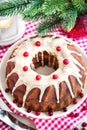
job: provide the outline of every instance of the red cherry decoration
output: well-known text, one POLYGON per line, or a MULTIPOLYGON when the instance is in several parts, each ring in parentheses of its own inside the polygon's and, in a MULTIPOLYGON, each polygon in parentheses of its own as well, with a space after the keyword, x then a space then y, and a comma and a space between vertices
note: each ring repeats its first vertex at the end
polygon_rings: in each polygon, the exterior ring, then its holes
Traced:
POLYGON ((14 98, 13 103, 17 103, 17 99, 15 99, 14 98))
POLYGON ((23 104, 19 103, 17 105, 19 108, 23 106, 21 105, 23 104))
POLYGON ((56 49, 58 52, 61 51, 61 47, 59 46, 57 46, 56 49))
POLYGON ((28 69, 27 65, 26 67, 25 65, 23 68, 23 71, 27 71, 28 69))
POLYGON ((82 124, 82 127, 86 127, 87 125, 86 121, 85 123, 84 121, 82 124))
POLYGON ((40 111, 36 111, 35 113, 38 117, 40 115, 40 111))
POLYGON ((69 64, 69 60, 68 59, 64 59, 63 62, 66 66, 67 65, 69 64))
POLYGON ((36 41, 35 44, 35 45, 39 47, 41 45, 40 41, 36 41))
POLYGON ((51 111, 49 111, 48 114, 49 116, 53 116, 53 112, 51 111))
POLYGON ((72 112, 67 116, 72 117, 74 117, 74 113, 72 112))
POLYGON ((81 93, 79 94, 80 98, 83 98, 85 96, 83 95, 85 94, 81 93))
POLYGON ((6 88, 5 91, 7 94, 9 92, 9 88, 6 88))
POLYGON ((79 115, 79 113, 76 113, 75 112, 74 117, 78 117, 79 115))
POLYGON ((28 57, 29 55, 29 53, 27 51, 23 53, 24 58, 25 57, 28 57))
POLYGON ((86 128, 84 127, 80 130, 86 130, 86 128))
POLYGON ((66 112, 67 111, 67 107, 66 107, 62 109, 64 110, 62 111, 66 112))
POLYGON ((82 110, 84 111, 87 110, 87 106, 83 106, 82 110))
POLYGON ((51 77, 54 79, 58 79, 58 75, 56 74, 55 74, 51 77))
POLYGON ((77 99, 74 99, 73 103, 76 104, 78 103, 77 99))
POLYGON ((29 114, 31 111, 31 109, 28 108, 27 111, 29 114))
POLYGON ((73 130, 79 130, 76 126, 73 130))
POLYGON ((41 78, 40 74, 39 76, 38 74, 36 77, 36 80, 40 80, 41 78))

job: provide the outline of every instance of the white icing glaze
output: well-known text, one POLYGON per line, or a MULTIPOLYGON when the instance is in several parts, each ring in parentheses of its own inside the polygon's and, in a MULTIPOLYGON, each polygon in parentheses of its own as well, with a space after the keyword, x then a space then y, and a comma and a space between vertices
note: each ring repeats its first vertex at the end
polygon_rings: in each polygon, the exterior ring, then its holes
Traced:
POLYGON ((38 63, 39 61, 38 54, 36 54, 36 57, 38 63))
MULTIPOLYGON (((68 79, 69 75, 76 77, 76 78, 79 83, 82 89, 82 83, 80 79, 81 78, 80 69, 76 66, 78 65, 81 69, 85 70, 85 69, 71 54, 73 53, 79 55, 77 56, 81 56, 82 55, 77 52, 72 50, 70 50, 67 48, 67 44, 73 45, 71 44, 74 44, 62 38, 58 38, 52 37, 51 38, 47 37, 43 38, 39 37, 35 37, 37 38, 29 39, 19 46, 18 47, 14 52, 15 57, 14 57, 8 60, 11 61, 15 62, 15 68, 11 71, 13 72, 9 73, 7 77, 11 75, 14 71, 15 72, 18 74, 19 78, 15 85, 13 90, 12 93, 14 92, 14 91, 19 85, 24 84, 28 87, 26 87, 26 92, 23 99, 25 104, 25 101, 28 93, 34 88, 39 88, 41 92, 40 93, 39 102, 41 102, 43 95, 43 94, 45 90, 48 86, 53 85, 55 89, 57 100, 58 104, 59 102, 59 84, 63 81, 65 81, 72 97, 73 99, 74 95, 72 89, 72 88, 68 79), (30 68, 34 68, 34 65, 32 64, 32 60, 35 55, 36 55, 37 62, 39 62, 38 53, 38 52, 42 52, 42 65, 44 65, 44 59, 43 61, 44 54, 43 56, 43 51, 47 51, 50 54, 55 55, 56 55, 57 59, 58 59, 59 67, 57 70, 49 75, 41 75, 41 79, 40 80, 36 80, 35 78, 37 74, 38 73, 30 68), (66 57, 69 61, 69 64, 64 66, 63 61, 66 57), (51 78, 53 74, 57 74, 58 75, 58 79, 55 80, 51 78), (35 44, 36 41, 40 41, 41 42, 41 46, 37 47, 35 44), (28 57, 24 57, 23 54, 25 51, 29 52, 29 56, 28 57), (23 66, 28 66, 28 71, 24 72, 23 70, 23 66), (61 51, 58 52, 56 49, 57 46, 59 46, 61 47, 61 51)), ((50 66, 50 55, 49 55, 49 59, 48 63, 50 66)), ((55 57, 52 65, 54 66, 55 61, 55 57)))

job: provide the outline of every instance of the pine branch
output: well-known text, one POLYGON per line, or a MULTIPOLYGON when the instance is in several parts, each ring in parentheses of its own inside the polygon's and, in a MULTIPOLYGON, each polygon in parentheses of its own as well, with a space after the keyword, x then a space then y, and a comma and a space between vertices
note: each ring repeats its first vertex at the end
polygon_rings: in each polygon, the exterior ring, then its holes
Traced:
POLYGON ((47 14, 48 16, 56 13, 57 12, 59 12, 65 8, 66 8, 67 4, 66 5, 66 0, 45 0, 44 5, 43 3, 42 9, 46 16, 47 14))
POLYGON ((72 3, 74 7, 78 12, 78 14, 79 14, 83 13, 87 11, 87 2, 86 4, 85 0, 72 0, 72 3))
POLYGON ((15 15, 20 13, 24 10, 26 9, 24 8, 28 8, 27 7, 30 2, 30 0, 13 0, 15 1, 11 0, 7 2, 5 2, 0 4, 0 16, 10 16, 15 15))
POLYGON ((45 33, 49 30, 53 29, 56 24, 57 26, 57 23, 69 31, 74 27, 77 16, 78 16, 85 13, 87 10, 87 5, 86 0, 8 0, 8 2, 1 3, 0 6, 0 16, 10 16, 20 14, 23 18, 24 19, 31 21, 33 20, 34 21, 39 19, 40 17, 41 19, 41 24, 38 25, 37 31, 44 34, 45 33))
POLYGON ((46 19, 41 21, 41 24, 39 24, 39 26, 36 29, 38 31, 39 34, 40 35, 42 36, 45 35, 47 32, 50 32, 53 31, 55 29, 55 27, 59 26, 60 25, 60 22, 61 20, 59 20, 57 17, 54 17, 52 16, 52 17, 51 16, 46 18, 46 19), (51 17, 51 18, 50 17, 51 17))
POLYGON ((63 21, 61 25, 63 27, 68 31, 70 31, 74 26, 76 21, 77 15, 77 11, 73 8, 74 9, 70 9, 66 14, 65 18, 63 18, 63 20, 61 21, 63 21))
POLYGON ((28 13, 23 12, 22 14, 21 14, 23 19, 28 21, 32 21, 32 22, 36 21, 42 17, 43 17, 43 13, 39 12, 38 12, 33 16, 35 17, 32 16, 28 13))
POLYGON ((44 1, 45 0, 36 0, 38 1, 33 2, 35 1, 31 1, 31 2, 28 7, 28 8, 23 11, 22 14, 23 19, 32 20, 36 20, 42 16, 42 12, 41 7, 44 1))

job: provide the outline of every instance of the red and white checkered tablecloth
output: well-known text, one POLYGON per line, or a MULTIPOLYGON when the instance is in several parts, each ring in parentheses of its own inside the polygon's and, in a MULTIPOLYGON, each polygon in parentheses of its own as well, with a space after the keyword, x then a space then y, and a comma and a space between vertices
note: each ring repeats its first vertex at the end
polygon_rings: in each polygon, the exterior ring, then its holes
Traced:
MULTIPOLYGON (((40 119, 36 118, 38 119, 34 118, 33 120, 36 125, 37 130, 73 130, 73 128, 75 124, 76 123, 80 121, 84 116, 87 116, 87 110, 83 110, 83 107, 86 106, 87 106, 87 97, 84 102, 75 110, 72 112, 78 116, 72 117, 71 117, 68 115, 58 118, 46 119, 47 120, 43 119, 40 119)), ((86 33, 84 37, 79 37, 81 35, 78 35, 78 37, 74 37, 70 37, 70 35, 68 35, 68 33, 63 32, 61 28, 57 29, 52 33, 54 33, 59 34, 64 36, 69 37, 76 42, 76 44, 80 44, 79 45, 85 52, 87 55, 87 38, 86 33)), ((29 22, 25 23, 26 28, 25 32, 23 36, 24 37, 35 34, 37 34, 37 32, 35 30, 36 25, 37 27, 38 21, 35 22, 29 22)), ((5 53, 11 45, 7 45, 9 46, 0 46, 0 62, 5 53)), ((0 130, 12 130, 11 128, 1 121, 0 122, 0 130)), ((1 97, 3 95, 1 94, 0 94, 1 97)))

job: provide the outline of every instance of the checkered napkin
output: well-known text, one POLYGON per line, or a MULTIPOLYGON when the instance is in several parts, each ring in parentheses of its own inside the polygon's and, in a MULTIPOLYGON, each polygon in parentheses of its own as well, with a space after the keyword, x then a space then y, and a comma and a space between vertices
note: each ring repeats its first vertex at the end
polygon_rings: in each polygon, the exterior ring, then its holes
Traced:
MULTIPOLYGON (((87 110, 83 110, 83 107, 86 106, 87 106, 87 97, 84 102, 76 109, 72 112, 76 115, 78 115, 74 117, 68 116, 70 115, 63 116, 59 118, 46 119, 46 120, 44 119, 32 118, 34 122, 36 125, 37 130, 73 130, 73 126, 74 128, 75 123, 77 123, 85 116, 87 116, 87 110)), ((76 44, 77 44, 83 49, 86 54, 87 54, 87 39, 86 35, 83 37, 81 37, 81 31, 80 33, 77 37, 77 33, 75 37, 73 36, 75 35, 71 35, 72 33, 70 35, 62 30, 63 29, 59 28, 57 29, 52 33, 65 36, 70 38, 76 42, 76 44)), ((35 22, 29 22, 25 23, 26 28, 25 32, 23 36, 24 37, 37 34, 37 31, 36 33, 35 29, 39 22, 37 21, 35 22)), ((9 46, 0 46, 0 62, 5 53, 11 45, 7 45, 9 46)), ((0 130, 12 130, 11 128, 2 122, 0 120, 0 130)), ((2 94, 0 94, 0 95, 3 99, 5 102, 5 100, 2 94)), ((82 34, 84 33, 83 31, 82 34)))

